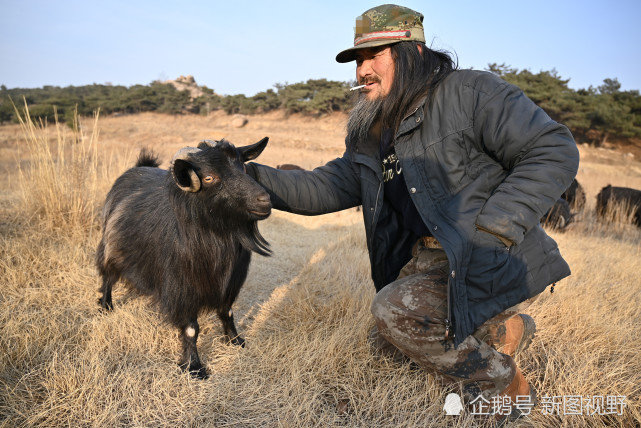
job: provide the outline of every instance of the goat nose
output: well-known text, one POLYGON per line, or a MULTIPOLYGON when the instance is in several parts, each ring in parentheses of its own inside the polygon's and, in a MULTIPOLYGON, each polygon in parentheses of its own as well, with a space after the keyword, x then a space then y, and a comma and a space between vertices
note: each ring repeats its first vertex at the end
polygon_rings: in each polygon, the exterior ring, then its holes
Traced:
POLYGON ((257 199, 259 201, 257 202, 265 203, 270 202, 270 198, 269 195, 265 193, 266 194, 259 195, 257 199))

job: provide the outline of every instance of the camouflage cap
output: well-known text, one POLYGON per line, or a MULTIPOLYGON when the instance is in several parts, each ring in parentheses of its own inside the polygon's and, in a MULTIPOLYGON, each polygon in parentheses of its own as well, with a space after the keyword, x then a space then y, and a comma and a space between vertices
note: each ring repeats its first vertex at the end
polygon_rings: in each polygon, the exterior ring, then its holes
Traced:
POLYGON ((336 57, 336 62, 345 63, 356 59, 355 55, 357 50, 362 49, 397 43, 401 41, 414 41, 425 42, 423 26, 423 15, 408 8, 396 5, 386 4, 368 10, 356 18, 354 46, 339 53, 336 57))

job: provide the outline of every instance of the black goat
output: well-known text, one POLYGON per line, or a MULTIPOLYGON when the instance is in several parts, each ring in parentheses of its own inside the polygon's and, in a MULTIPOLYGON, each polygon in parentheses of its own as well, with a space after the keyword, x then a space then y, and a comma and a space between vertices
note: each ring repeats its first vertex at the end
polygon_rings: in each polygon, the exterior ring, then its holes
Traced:
POLYGON ((278 165, 276 168, 280 170, 304 170, 304 168, 294 164, 280 164, 282 165, 278 165))
POLYGON ((541 223, 545 226, 560 231, 565 229, 573 220, 573 215, 571 214, 570 205, 565 199, 561 197, 555 203, 541 219, 541 223))
POLYGON ((613 187, 610 185, 602 188, 597 197, 596 209, 597 217, 602 219, 607 218, 609 207, 617 206, 628 214, 632 214, 632 222, 637 226, 641 227, 641 190, 624 187, 613 187))
POLYGON ((197 317, 202 311, 215 310, 223 325, 225 335, 236 345, 244 346, 244 341, 237 333, 231 308, 246 278, 252 251, 262 255, 269 255, 268 244, 258 231, 257 221, 267 218, 272 211, 268 193, 243 171, 243 163, 256 158, 265 148, 268 137, 255 144, 237 148, 226 141, 203 141, 195 148, 183 148, 175 154, 168 172, 158 168, 158 159, 144 151, 140 154, 137 164, 117 179, 107 196, 103 211, 103 235, 97 249, 96 262, 102 281, 100 305, 105 309, 112 310, 112 287, 121 277, 131 289, 151 297, 160 307, 167 320, 180 329, 183 352, 180 366, 200 378, 208 376, 199 359, 196 344, 199 332, 197 317))
POLYGON ((585 205, 586 199, 585 192, 583 188, 575 178, 566 191, 561 195, 561 198, 567 201, 571 210, 581 211, 585 205))

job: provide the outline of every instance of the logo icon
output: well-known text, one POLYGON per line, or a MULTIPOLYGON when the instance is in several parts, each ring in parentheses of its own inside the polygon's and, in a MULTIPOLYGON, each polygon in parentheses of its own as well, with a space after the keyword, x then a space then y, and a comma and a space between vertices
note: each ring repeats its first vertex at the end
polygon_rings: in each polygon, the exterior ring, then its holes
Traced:
POLYGON ((453 415, 458 416, 463 410, 462 400, 458 394, 454 393, 450 393, 446 396, 445 403, 443 409, 447 416, 453 415))

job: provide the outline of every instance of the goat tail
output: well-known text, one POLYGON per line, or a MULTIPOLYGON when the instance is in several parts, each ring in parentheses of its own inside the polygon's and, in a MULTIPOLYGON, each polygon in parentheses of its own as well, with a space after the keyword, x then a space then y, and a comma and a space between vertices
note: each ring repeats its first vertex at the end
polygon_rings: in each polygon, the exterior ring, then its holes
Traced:
POLYGON ((140 153, 136 162, 135 167, 160 167, 160 162, 158 156, 151 150, 146 148, 143 148, 140 153))

